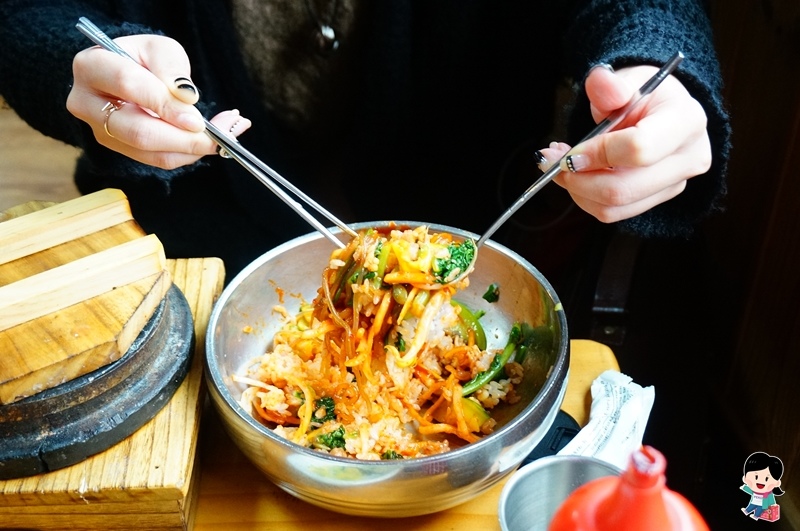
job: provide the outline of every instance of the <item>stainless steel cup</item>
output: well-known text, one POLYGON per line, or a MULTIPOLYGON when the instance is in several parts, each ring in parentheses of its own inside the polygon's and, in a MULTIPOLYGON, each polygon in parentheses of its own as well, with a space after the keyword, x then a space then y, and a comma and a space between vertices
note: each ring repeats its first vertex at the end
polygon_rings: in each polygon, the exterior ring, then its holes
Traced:
POLYGON ((592 457, 576 456, 549 456, 537 460, 521 468, 512 475, 504 487, 499 502, 498 515, 502 531, 533 531, 546 530, 555 512, 573 491, 584 484, 598 478, 620 474, 621 470, 606 462, 592 457))

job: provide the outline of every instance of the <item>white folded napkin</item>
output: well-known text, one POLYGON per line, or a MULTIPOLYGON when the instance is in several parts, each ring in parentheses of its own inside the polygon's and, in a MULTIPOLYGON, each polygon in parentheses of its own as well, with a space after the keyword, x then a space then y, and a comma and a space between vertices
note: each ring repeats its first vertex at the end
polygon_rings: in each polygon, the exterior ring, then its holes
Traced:
POLYGON ((591 386, 592 400, 589 422, 578 433, 558 454, 591 456, 607 462, 623 470, 627 467, 631 453, 641 447, 643 436, 654 400, 654 388, 651 386, 644 388, 633 382, 631 377, 614 370, 607 370, 595 379, 591 386))

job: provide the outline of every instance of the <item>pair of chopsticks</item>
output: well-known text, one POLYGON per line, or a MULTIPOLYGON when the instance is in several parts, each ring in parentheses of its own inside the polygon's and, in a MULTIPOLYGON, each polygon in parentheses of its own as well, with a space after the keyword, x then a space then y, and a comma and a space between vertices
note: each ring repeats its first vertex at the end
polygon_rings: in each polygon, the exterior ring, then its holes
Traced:
MULTIPOLYGON (((343 222, 258 158, 245 148, 236 140, 228 136, 208 120, 204 119, 207 135, 218 144, 225 154, 237 162, 258 179, 305 220, 324 236, 341 249, 346 246, 318 220, 306 211, 301 204, 277 184, 278 182, 352 238, 358 235, 343 222)), ((105 49, 136 62, 136 60, 94 24, 85 17, 81 17, 75 27, 96 44, 105 49)))

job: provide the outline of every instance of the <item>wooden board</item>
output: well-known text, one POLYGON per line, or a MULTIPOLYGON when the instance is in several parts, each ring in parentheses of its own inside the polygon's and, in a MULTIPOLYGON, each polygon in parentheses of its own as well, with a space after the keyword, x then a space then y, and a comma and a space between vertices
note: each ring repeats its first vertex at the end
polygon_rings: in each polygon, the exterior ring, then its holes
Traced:
POLYGON ((118 190, 108 189, 59 204, 49 205, 32 202, 7 211, 0 226, 0 404, 11 403, 86 374, 118 359, 128 351, 129 347, 151 317, 171 285, 163 248, 155 236, 145 234, 132 217, 126 196, 118 190))
POLYGON ((183 292, 192 311, 195 330, 195 350, 190 372, 168 404, 150 421, 132 435, 106 451, 75 465, 45 474, 19 479, 0 481, 0 527, 49 530, 189 530, 193 527, 199 470, 196 465, 198 432, 203 401, 203 356, 206 329, 214 301, 222 291, 224 279, 224 266, 218 258, 167 260, 167 267, 175 285, 183 292))

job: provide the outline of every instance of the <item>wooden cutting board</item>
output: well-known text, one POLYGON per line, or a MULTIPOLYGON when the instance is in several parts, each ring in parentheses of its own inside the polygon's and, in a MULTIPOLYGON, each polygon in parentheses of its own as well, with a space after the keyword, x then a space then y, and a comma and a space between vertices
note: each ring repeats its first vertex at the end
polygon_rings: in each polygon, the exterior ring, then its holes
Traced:
POLYGON ((59 204, 30 203, 0 214, 0 405, 14 402, 88 373, 115 361, 125 354, 166 295, 172 283, 162 245, 154 235, 146 235, 133 218, 125 195, 119 190, 107 189, 59 204))

